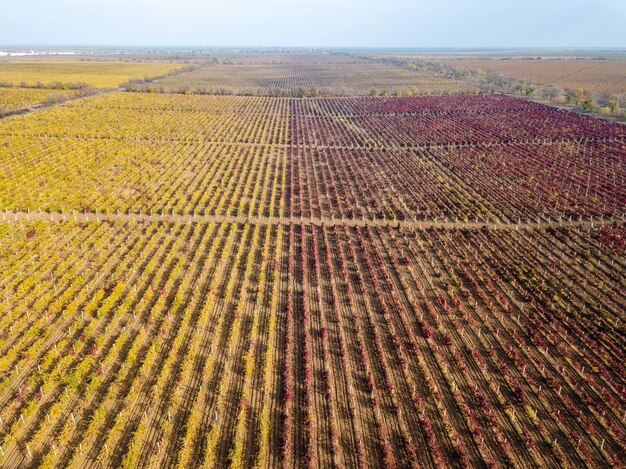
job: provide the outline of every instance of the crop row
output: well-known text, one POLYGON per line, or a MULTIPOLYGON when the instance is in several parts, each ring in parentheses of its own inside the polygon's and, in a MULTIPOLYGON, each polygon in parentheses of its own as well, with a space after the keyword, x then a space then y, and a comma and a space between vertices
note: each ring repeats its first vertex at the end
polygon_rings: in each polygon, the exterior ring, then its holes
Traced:
POLYGON ((473 88, 452 80, 435 76, 427 72, 418 72, 382 64, 366 63, 345 63, 286 64, 227 64, 211 65, 187 74, 162 80, 152 85, 145 85, 138 89, 148 89, 166 92, 203 93, 254 95, 293 96, 300 94, 319 96, 344 96, 367 95, 373 93, 383 93, 440 94, 470 90, 473 88))
POLYGON ((0 181, 0 205, 5 209, 19 209, 65 211, 158 213, 279 216, 281 212, 285 158, 285 149, 268 145, 251 146, 192 143, 59 138, 28 139, 15 137, 4 140, 0 181))
POLYGON ((450 177, 450 173, 424 151, 401 149, 346 149, 301 147, 290 149, 288 182, 286 195, 288 209, 287 213, 292 217, 367 219, 389 219, 430 220, 435 219, 474 220, 478 217, 486 219, 493 210, 482 198, 459 179, 450 177))
POLYGON ((626 140, 618 140, 613 142, 564 142, 547 145, 529 144, 463 147, 434 149, 430 153, 458 178, 485 198, 493 206, 498 207, 509 220, 525 219, 546 214, 559 217, 588 217, 621 216, 626 210, 626 140))
POLYGON ((181 63, 139 62, 112 62, 68 61, 5 61, 0 64, 0 84, 4 86, 39 87, 59 87, 56 85, 81 84, 87 84, 95 87, 104 88, 120 85, 132 79, 141 79, 166 75, 183 67, 181 63))
POLYGON ((5 468, 38 462, 42 466, 103 464, 107 466, 139 467, 231 465, 242 467, 361 465, 383 460, 388 467, 507 465, 611 465, 624 460, 626 394, 624 368, 624 263, 616 258, 614 239, 624 238, 624 224, 592 230, 561 229, 552 231, 422 230, 310 225, 103 223, 0 223, 0 246, 3 250, 0 313, 0 461, 5 468))
POLYGON ((177 110, 165 111, 157 109, 145 109, 133 110, 109 108, 96 107, 59 107, 40 112, 3 121, 0 126, 0 135, 11 136, 44 137, 65 137, 97 139, 172 141, 205 141, 235 143, 256 143, 260 144, 285 143, 287 128, 287 118, 279 114, 256 113, 248 114, 216 112, 190 112, 177 110))
POLYGON ((220 113, 233 113, 249 115, 256 114, 273 115, 271 114, 286 115, 289 111, 290 99, 286 99, 246 96, 224 96, 202 95, 192 96, 180 94, 159 94, 111 92, 96 99, 75 101, 67 104, 66 107, 89 109, 105 109, 147 111, 151 110, 166 111, 178 111, 220 113))
POLYGON ((293 145, 368 147, 389 147, 492 144, 525 142, 550 143, 565 141, 620 139, 626 138, 625 126, 521 100, 497 95, 475 96, 388 98, 362 98, 280 99, 271 98, 161 95, 112 93, 33 115, 7 120, 0 127, 0 135, 70 136, 96 138, 127 138, 197 140, 258 143, 289 143, 293 145))
POLYGON ((459 94, 450 96, 388 97, 378 97, 374 99, 369 97, 324 98, 300 100, 291 100, 292 110, 293 115, 310 116, 338 116, 384 114, 419 114, 442 115, 458 113, 476 113, 481 114, 502 111, 528 111, 545 109, 545 106, 530 101, 519 99, 504 95, 482 95, 459 94))
MULTIPOLYGON (((55 90, 45 89, 19 88, 4 88, 0 87, 0 116, 5 112, 25 108, 30 106, 37 105, 47 102, 51 102, 62 97, 59 91, 55 90)), ((63 95, 71 96, 71 92, 62 92, 63 95)))
POLYGON ((622 126, 503 96, 324 99, 297 100, 280 98, 161 95, 113 93, 66 106, 9 119, 0 123, 0 208, 26 210, 122 211, 183 214, 353 218, 483 220, 514 222, 545 217, 621 216, 624 211, 624 167, 626 135, 622 126))
MULTIPOLYGON (((492 110, 486 113, 466 112, 451 112, 440 114, 369 114, 316 116, 292 112, 290 116, 290 143, 301 145, 364 147, 398 147, 452 145, 471 145, 526 142, 549 143, 566 140, 580 141, 590 139, 623 139, 626 135, 626 127, 568 112, 546 108, 537 110, 531 109, 526 111, 510 110, 492 110)), ((492 98, 481 97, 488 101, 492 98)))
POLYGON ((566 217, 621 216, 624 208, 623 178, 624 141, 454 148, 425 150, 316 148, 257 145, 137 141, 108 139, 36 138, 11 137, 4 139, 1 149, 0 204, 4 209, 95 212, 116 212, 286 217, 433 220, 532 220, 540 216, 566 217))

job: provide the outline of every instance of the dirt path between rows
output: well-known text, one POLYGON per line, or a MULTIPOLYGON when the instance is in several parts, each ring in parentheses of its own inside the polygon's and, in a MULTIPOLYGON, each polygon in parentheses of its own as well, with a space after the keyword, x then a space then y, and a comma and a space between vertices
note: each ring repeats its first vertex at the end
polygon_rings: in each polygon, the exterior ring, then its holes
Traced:
POLYGON ((329 226, 376 226, 393 228, 402 227, 417 229, 439 228, 452 229, 480 229, 485 228, 495 230, 527 230, 569 227, 591 228, 625 222, 626 216, 606 218, 602 219, 595 218, 575 220, 571 219, 538 218, 536 222, 527 220, 517 223, 507 222, 453 221, 443 220, 439 221, 435 219, 422 221, 410 220, 367 219, 316 217, 275 217, 253 216, 205 215, 153 214, 131 213, 85 213, 72 211, 68 212, 14 212, 5 210, 0 212, 2 221, 10 222, 39 221, 44 220, 52 222, 65 221, 88 222, 106 222, 111 221, 134 222, 195 223, 253 223, 265 225, 283 224, 329 226))

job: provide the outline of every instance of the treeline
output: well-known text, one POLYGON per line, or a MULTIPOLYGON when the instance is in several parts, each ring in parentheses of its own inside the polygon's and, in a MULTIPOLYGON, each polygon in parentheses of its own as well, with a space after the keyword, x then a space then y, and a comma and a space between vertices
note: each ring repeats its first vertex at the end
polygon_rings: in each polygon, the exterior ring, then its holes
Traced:
MULTIPOLYGON (((36 100, 34 101, 15 108, 4 109, 0 107, 0 118, 2 118, 13 115, 23 114, 30 111, 33 108, 43 108, 66 102, 73 99, 90 96, 97 94, 98 90, 90 85, 78 88, 43 88, 26 87, 26 89, 35 90, 35 89, 48 90, 51 92, 40 100, 36 100), (58 89, 58 93, 54 91, 58 89)), ((16 89, 15 87, 11 89, 16 89)))
MULTIPOLYGON (((134 92, 168 94, 195 95, 240 96, 284 97, 288 97, 292 98, 297 97, 303 98, 308 97, 332 97, 343 96, 340 94, 328 92, 328 89, 321 89, 317 87, 285 89, 274 88, 267 90, 256 90, 252 89, 238 90, 225 87, 197 87, 181 86, 174 88, 167 86, 161 86, 153 84, 148 85, 144 84, 134 84, 125 88, 125 91, 134 92)), ((481 90, 474 90, 470 89, 464 90, 460 93, 449 90, 442 92, 427 89, 425 90, 415 87, 406 91, 391 91, 372 88, 367 94, 370 96, 394 96, 398 97, 407 96, 440 95, 467 94, 479 94, 481 90)))
POLYGON ((166 78, 171 77, 178 75, 195 71, 204 67, 200 65, 191 65, 189 66, 174 70, 168 73, 162 75, 151 77, 146 77, 137 79, 133 79, 129 80, 126 84, 122 85, 126 91, 146 91, 142 88, 147 84, 166 78))
POLYGON ((42 89, 63 90, 68 91, 73 90, 83 90, 92 88, 92 86, 84 82, 65 82, 57 81, 46 83, 38 81, 34 83, 30 83, 23 81, 18 84, 3 80, 0 80, 0 87, 5 88, 19 88, 42 89))
POLYGON ((180 86, 176 88, 155 85, 135 84, 126 88, 126 91, 135 92, 141 92, 167 94, 200 95, 213 95, 228 96, 232 95, 243 96, 285 97, 310 97, 329 96, 324 91, 317 87, 304 88, 300 88, 285 90, 277 88, 273 88, 268 90, 260 90, 256 91, 251 89, 243 90, 235 90, 225 87, 198 87, 180 86))
POLYGON ((445 96, 450 96, 460 94, 480 94, 480 90, 474 89, 465 89, 460 91, 448 90, 440 91, 442 90, 421 89, 417 87, 413 87, 407 91, 401 91, 399 90, 392 92, 385 90, 380 90, 376 88, 372 88, 369 93, 370 96, 390 96, 399 97, 422 96, 440 95, 445 96))

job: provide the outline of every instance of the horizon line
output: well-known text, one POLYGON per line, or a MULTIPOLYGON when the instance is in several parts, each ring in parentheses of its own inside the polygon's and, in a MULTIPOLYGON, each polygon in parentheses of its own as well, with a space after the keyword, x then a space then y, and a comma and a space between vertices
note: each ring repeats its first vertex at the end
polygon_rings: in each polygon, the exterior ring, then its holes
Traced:
POLYGON ((626 51, 626 45, 620 46, 615 45, 597 46, 556 46, 552 45, 538 46, 420 46, 372 46, 338 45, 329 46, 315 45, 204 45, 182 44, 67 44, 45 43, 0 43, 0 48, 72 48, 89 49, 94 48, 113 49, 117 48, 130 49, 136 48, 141 49, 172 48, 177 48, 190 50, 205 49, 277 49, 298 50, 303 49, 326 50, 412 50, 429 51, 433 50, 440 51, 505 51, 509 50, 524 51, 564 50, 569 51, 583 50, 588 51, 626 51))

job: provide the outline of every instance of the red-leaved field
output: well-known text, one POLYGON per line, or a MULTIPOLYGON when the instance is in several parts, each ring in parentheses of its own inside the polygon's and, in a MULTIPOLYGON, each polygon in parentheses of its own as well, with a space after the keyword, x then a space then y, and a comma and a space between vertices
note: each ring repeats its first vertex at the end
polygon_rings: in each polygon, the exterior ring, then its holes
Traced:
POLYGON ((626 455, 626 126, 503 95, 284 98, 112 92, 0 121, 0 467, 263 467, 383 467, 387 468, 514 467, 624 467, 626 455))

